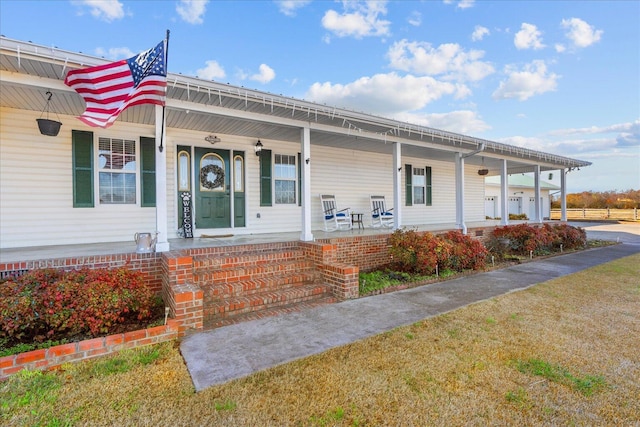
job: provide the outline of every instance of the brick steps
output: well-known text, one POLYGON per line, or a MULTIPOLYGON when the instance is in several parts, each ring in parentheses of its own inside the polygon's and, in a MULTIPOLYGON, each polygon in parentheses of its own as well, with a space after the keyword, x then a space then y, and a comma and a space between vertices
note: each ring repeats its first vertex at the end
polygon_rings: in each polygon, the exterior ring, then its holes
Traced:
POLYGON ((204 321, 205 327, 211 323, 215 323, 218 319, 231 318, 248 313, 261 311, 311 301, 325 297, 331 293, 328 285, 320 284, 305 284, 298 286, 275 290, 244 296, 229 297, 229 296, 224 297, 210 303, 205 303, 204 316, 204 321))
POLYGON ((227 282, 210 285, 201 285, 205 292, 205 303, 215 299, 242 296, 247 296, 270 291, 289 288, 303 285, 307 283, 314 283, 318 273, 308 271, 301 271, 287 274, 275 275, 248 280, 227 282))
POLYGON ((201 256, 194 259, 194 272, 207 271, 212 268, 217 269, 247 267, 270 264, 285 259, 291 261, 305 261, 304 253, 300 250, 290 249, 279 250, 269 249, 263 249, 250 252, 240 253, 228 253, 215 255, 201 256))
POLYGON ((204 329, 212 329, 249 321, 278 316, 290 313, 298 312, 324 305, 331 304, 337 302, 337 298, 330 296, 324 296, 324 297, 298 303, 270 308, 246 313, 233 316, 213 319, 208 322, 205 322, 204 329))
POLYGON ((251 280, 255 278, 260 278, 282 276, 289 274, 298 274, 301 272, 309 272, 313 271, 313 264, 306 260, 300 259, 298 260, 292 260, 280 261, 274 260, 268 263, 256 263, 237 266, 217 267, 202 268, 194 270, 194 280, 198 283, 212 283, 216 284, 223 283, 230 283, 251 280))
POLYGON ((204 327, 209 328, 251 319, 293 311, 321 302, 333 301, 330 286, 320 280, 322 273, 316 269, 314 263, 306 258, 303 250, 296 245, 274 247, 246 246, 241 250, 222 251, 194 256, 193 271, 194 282, 204 291, 204 327))

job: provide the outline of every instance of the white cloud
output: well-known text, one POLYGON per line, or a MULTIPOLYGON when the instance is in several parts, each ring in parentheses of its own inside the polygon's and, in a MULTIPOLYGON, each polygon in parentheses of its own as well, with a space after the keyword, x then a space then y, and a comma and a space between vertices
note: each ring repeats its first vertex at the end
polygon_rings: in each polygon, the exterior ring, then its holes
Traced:
POLYGON ((428 114, 404 112, 392 115, 394 119, 410 123, 458 133, 465 134, 475 134, 492 128, 480 118, 476 112, 467 110, 460 110, 446 113, 434 113, 428 114))
POLYGON ((261 64, 259 67, 259 73, 252 75, 249 79, 265 84, 269 82, 275 78, 275 72, 272 68, 265 64, 261 64))
POLYGON ((123 18, 125 15, 122 2, 116 0, 79 0, 72 3, 81 6, 88 6, 90 9, 90 14, 96 18, 108 22, 123 18))
POLYGON ((615 138, 616 144, 619 147, 640 146, 640 118, 637 121, 631 122, 615 124, 603 127, 594 126, 583 128, 575 128, 561 129, 549 132, 549 135, 554 136, 585 135, 589 135, 612 134, 612 139, 615 138))
POLYGON ((123 59, 127 59, 137 55, 128 48, 122 47, 120 48, 110 48, 106 50, 102 48, 97 48, 95 52, 97 56, 98 55, 105 58, 115 60, 123 59))
POLYGON ((521 101, 523 101, 535 95, 539 95, 543 93, 556 90, 557 84, 557 80, 561 77, 556 74, 548 72, 544 61, 536 60, 529 64, 526 64, 522 70, 518 70, 513 66, 505 66, 505 72, 507 75, 507 80, 501 82, 498 88, 492 95, 494 99, 507 99, 516 98, 521 101))
POLYGON ((538 50, 544 48, 545 46, 542 42, 541 33, 535 25, 527 23, 521 23, 521 30, 517 32, 514 38, 514 43, 517 49, 521 50, 524 49, 531 49, 538 50))
POLYGON ((515 136, 501 139, 498 141, 513 145, 570 157, 580 156, 580 158, 600 160, 604 157, 614 155, 620 163, 623 155, 627 159, 640 158, 640 153, 637 149, 640 145, 640 119, 633 122, 623 123, 602 127, 595 127, 559 129, 547 133, 541 137, 533 137, 515 136))
POLYGON ((213 60, 205 61, 206 67, 196 70, 196 75, 200 78, 206 80, 212 80, 224 78, 226 74, 223 68, 219 65, 217 61, 213 60))
POLYGON ((567 29, 566 36, 568 38, 572 41, 575 47, 582 48, 587 47, 599 41, 603 33, 603 30, 597 30, 586 22, 578 18, 572 18, 570 19, 563 19, 561 24, 563 28, 567 29))
POLYGON ((421 13, 417 11, 413 11, 410 15, 407 21, 410 25, 418 27, 422 24, 422 15, 421 13))
POLYGON ((390 34, 389 29, 390 21, 379 19, 379 15, 386 15, 387 11, 385 1, 380 1, 370 0, 365 2, 355 1, 343 1, 344 12, 340 14, 334 10, 330 10, 326 12, 322 19, 322 24, 324 28, 330 31, 339 37, 344 37, 351 36, 359 39, 366 36, 385 36, 390 34))
POLYGON ((459 87, 451 83, 439 81, 431 77, 400 76, 395 73, 377 74, 371 77, 363 77, 349 84, 314 83, 307 92, 305 98, 315 102, 328 104, 370 113, 388 116, 401 112, 418 110, 430 103, 446 95, 455 95, 460 91, 459 87))
POLYGON ((441 75, 444 79, 466 81, 479 81, 495 71, 493 66, 488 62, 479 61, 484 55, 484 51, 476 50, 464 51, 460 45, 452 43, 443 44, 434 49, 428 42, 410 42, 404 39, 390 46, 387 53, 391 67, 399 70, 411 72, 422 75, 441 75))
POLYGON ((473 32, 471 37, 472 41, 481 41, 485 36, 490 34, 490 30, 485 27, 478 25, 476 25, 473 32))
POLYGON ((461 9, 465 9, 473 7, 475 0, 444 0, 442 1, 446 4, 456 4, 456 7, 461 9))
POLYGON ((563 44, 557 43, 554 47, 557 53, 562 53, 566 51, 566 47, 563 44))
POLYGON ((192 24, 203 24, 203 16, 206 11, 206 7, 210 0, 181 0, 176 6, 176 11, 185 22, 192 24))
POLYGON ((305 6, 311 2, 310 0, 281 0, 274 2, 278 5, 280 12, 287 16, 295 16, 297 10, 305 6))

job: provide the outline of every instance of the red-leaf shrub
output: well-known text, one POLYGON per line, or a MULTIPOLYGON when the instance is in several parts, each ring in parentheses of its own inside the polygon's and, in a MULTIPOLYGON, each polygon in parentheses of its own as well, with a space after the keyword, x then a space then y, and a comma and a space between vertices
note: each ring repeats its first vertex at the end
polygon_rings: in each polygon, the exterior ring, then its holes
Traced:
POLYGON ((468 270, 478 270, 484 268, 488 252, 484 245, 479 241, 463 234, 459 231, 448 231, 443 237, 452 243, 452 253, 450 259, 451 268, 457 271, 468 270))
POLYGON ((508 242, 506 249, 510 253, 522 255, 528 255, 530 251, 537 255, 551 252, 560 248, 560 245, 567 249, 580 247, 586 245, 586 233, 583 229, 564 224, 554 224, 556 225, 545 224, 539 227, 526 224, 522 224, 500 227, 496 227, 492 233, 493 239, 506 239, 508 242))
POLYGON ((572 249, 581 248, 585 246, 587 242, 587 237, 586 232, 583 228, 571 226, 567 224, 554 224, 552 227, 559 243, 554 246, 559 249, 559 244, 563 245, 564 249, 572 249))
POLYGON ((487 251, 481 243, 459 232, 451 232, 441 236, 435 236, 429 232, 419 233, 413 230, 396 230, 389 239, 390 251, 393 260, 392 265, 393 270, 429 275, 435 274, 437 268, 441 270, 449 269, 460 271, 467 269, 480 269, 484 267, 487 251))
POLYGON ((133 316, 139 320, 150 318, 155 302, 154 294, 144 282, 142 273, 122 268, 115 269, 85 269, 65 272, 51 269, 31 271, 16 279, 11 279, 0 285, 0 336, 16 339, 20 339, 24 337, 51 336, 58 334, 87 334, 94 336, 108 332, 111 326, 120 323, 133 316))

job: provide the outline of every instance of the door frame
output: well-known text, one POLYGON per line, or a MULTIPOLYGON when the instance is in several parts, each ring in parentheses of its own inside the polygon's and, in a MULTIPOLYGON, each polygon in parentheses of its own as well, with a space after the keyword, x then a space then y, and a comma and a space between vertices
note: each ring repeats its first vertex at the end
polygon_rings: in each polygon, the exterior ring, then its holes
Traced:
POLYGON ((199 166, 199 159, 206 154, 213 153, 221 157, 228 162, 225 173, 225 181, 225 185, 228 186, 228 200, 229 208, 227 214, 229 217, 229 226, 221 227, 217 228, 222 229, 246 228, 247 224, 247 175, 246 152, 242 150, 236 150, 232 148, 214 148, 202 146, 195 146, 184 144, 177 144, 176 157, 176 188, 175 192, 176 196, 176 220, 179 230, 183 225, 183 209, 181 195, 186 191, 181 187, 180 176, 179 155, 182 151, 186 151, 189 156, 189 176, 188 191, 191 196, 192 229, 195 234, 196 229, 212 229, 205 227, 198 227, 196 224, 197 213, 196 194, 200 187, 199 166), (243 193, 244 213, 244 224, 238 225, 235 215, 236 213, 235 204, 236 194, 234 182, 236 172, 235 165, 235 159, 238 155, 242 157, 242 169, 241 174, 243 193), (200 158, 197 157, 196 150, 203 154, 200 158))

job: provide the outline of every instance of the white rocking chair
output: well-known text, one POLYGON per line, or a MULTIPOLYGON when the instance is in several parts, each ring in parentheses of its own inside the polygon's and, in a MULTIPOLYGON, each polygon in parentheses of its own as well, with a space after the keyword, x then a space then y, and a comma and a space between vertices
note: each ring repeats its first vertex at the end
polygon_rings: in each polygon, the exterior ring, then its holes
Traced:
POLYGON ((320 195, 325 231, 348 230, 352 228, 351 208, 346 208, 338 210, 335 197, 334 195, 320 195))
POLYGON ((370 195, 371 209, 371 213, 372 227, 376 228, 381 227, 385 227, 390 228, 394 226, 394 216, 392 212, 393 208, 389 209, 386 208, 385 198, 384 196, 370 195))

